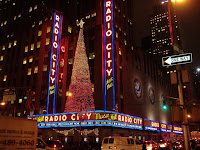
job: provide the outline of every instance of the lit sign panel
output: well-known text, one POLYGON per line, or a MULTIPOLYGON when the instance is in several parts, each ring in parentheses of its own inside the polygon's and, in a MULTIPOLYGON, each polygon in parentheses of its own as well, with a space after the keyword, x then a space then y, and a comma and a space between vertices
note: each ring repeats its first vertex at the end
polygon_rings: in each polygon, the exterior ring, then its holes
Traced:
POLYGON ((58 12, 56 11, 54 14, 54 20, 53 27, 52 40, 51 55, 50 62, 49 79, 48 89, 47 106, 47 114, 50 113, 55 113, 55 104, 56 94, 57 76, 58 60, 59 50, 60 46, 59 46, 61 35, 62 19, 62 15, 58 12))
POLYGON ((37 120, 38 124, 38 128, 42 128, 61 127, 77 127, 84 126, 82 127, 93 126, 108 126, 125 128, 136 129, 142 130, 142 118, 137 117, 123 114, 115 112, 109 111, 102 111, 98 110, 100 111, 87 111, 83 112, 82 116, 78 116, 78 112, 66 113, 56 114, 36 115, 32 115, 28 116, 28 119, 37 120))
POLYGON ((151 120, 145 119, 144 120, 144 130, 152 131, 156 131, 159 132, 160 131, 159 128, 159 122, 151 120))
POLYGON ((104 47, 104 58, 103 56, 104 62, 103 60, 104 64, 104 110, 106 110, 106 105, 108 101, 109 104, 107 105, 110 105, 112 103, 113 110, 115 110, 115 84, 114 79, 115 81, 114 74, 114 36, 113 17, 113 0, 104 0, 104 47))
POLYGON ((171 132, 172 130, 172 125, 167 124, 163 123, 160 123, 160 128, 161 132, 171 132))
POLYGON ((183 130, 182 127, 176 126, 173 125, 173 132, 176 134, 183 134, 183 130))

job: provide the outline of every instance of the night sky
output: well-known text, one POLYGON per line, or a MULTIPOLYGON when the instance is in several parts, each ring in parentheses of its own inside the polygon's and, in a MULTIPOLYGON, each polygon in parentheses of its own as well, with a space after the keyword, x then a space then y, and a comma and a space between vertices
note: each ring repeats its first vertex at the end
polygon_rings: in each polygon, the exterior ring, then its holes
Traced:
MULTIPOLYGON (((192 65, 195 67, 200 67, 200 0, 184 0, 181 2, 177 2, 176 5, 176 10, 180 31, 183 48, 185 52, 192 52, 193 54, 193 61, 192 65)), ((162 1, 160 0, 134 0, 134 15, 135 21, 134 19, 136 34, 135 32, 136 41, 136 45, 140 47, 141 47, 141 39, 144 37, 149 36, 151 35, 150 28, 150 16, 152 13, 152 7, 156 4, 160 3, 162 1)))

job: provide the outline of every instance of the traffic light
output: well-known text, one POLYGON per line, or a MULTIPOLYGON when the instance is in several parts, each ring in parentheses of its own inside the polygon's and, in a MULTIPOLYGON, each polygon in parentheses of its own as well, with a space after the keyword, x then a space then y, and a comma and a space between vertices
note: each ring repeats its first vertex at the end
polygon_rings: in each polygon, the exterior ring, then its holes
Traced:
POLYGON ((167 110, 167 106, 165 101, 163 101, 163 106, 161 107, 165 110, 167 110))

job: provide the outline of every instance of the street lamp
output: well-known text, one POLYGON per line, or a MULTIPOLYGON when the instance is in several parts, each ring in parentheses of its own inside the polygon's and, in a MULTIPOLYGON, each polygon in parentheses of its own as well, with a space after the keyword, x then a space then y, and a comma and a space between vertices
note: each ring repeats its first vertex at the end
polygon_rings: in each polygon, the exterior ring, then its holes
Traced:
MULTIPOLYGON (((15 116, 16 108, 13 106, 9 104, 8 105, 9 107, 13 109, 14 116, 13 114, 14 118, 15 116)), ((5 102, 1 102, 0 104, 1 106, 5 106, 7 104, 5 102)))
POLYGON ((7 103, 4 102, 1 102, 0 105, 3 106, 7 103))

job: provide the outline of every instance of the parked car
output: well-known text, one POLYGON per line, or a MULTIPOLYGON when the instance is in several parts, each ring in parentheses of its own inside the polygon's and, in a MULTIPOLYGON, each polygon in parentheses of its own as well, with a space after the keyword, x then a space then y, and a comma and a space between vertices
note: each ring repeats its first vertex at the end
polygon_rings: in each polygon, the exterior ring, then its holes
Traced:
POLYGON ((55 150, 60 150, 64 148, 64 146, 61 141, 57 140, 50 140, 46 141, 47 146, 54 149, 55 150))
POLYGON ((110 137, 112 136, 108 137, 105 137, 102 142, 101 149, 102 150, 114 150, 118 149, 122 150, 120 149, 127 150, 142 150, 142 146, 143 146, 141 142, 133 138, 126 137, 114 136, 110 137))

